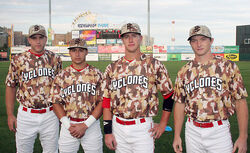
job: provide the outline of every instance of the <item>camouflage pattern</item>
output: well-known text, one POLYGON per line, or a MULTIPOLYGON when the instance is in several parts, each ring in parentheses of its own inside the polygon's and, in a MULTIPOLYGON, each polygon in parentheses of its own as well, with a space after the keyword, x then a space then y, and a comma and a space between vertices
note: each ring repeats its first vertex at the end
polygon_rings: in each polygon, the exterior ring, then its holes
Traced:
POLYGON ((112 113, 118 116, 126 119, 130 119, 142 117, 149 117, 157 115, 159 102, 158 97, 158 91, 159 89, 162 95, 166 95, 172 92, 172 83, 168 74, 168 72, 164 65, 159 61, 148 55, 142 54, 142 55, 139 61, 133 60, 135 61, 130 62, 123 58, 120 59, 108 65, 104 74, 104 79, 102 87, 102 90, 104 90, 104 97, 111 99, 110 105, 112 113))
POLYGON ((130 32, 135 33, 141 34, 141 31, 139 25, 135 23, 128 23, 124 24, 121 28, 121 35, 123 35, 127 33, 132 33, 130 32))
POLYGON ((30 37, 34 35, 38 34, 42 35, 46 37, 47 35, 46 36, 46 31, 44 27, 41 25, 32 25, 29 29, 29 35, 28 36, 30 37))
POLYGON ((47 107, 51 105, 48 101, 49 94, 51 87, 52 82, 57 73, 62 70, 62 62, 59 56, 50 51, 46 50, 44 54, 39 57, 33 54, 29 51, 12 56, 12 59, 10 64, 9 71, 6 78, 6 86, 14 87, 18 87, 16 95, 17 101, 26 107, 38 109, 47 107))
POLYGON ((98 103, 102 101, 103 92, 101 90, 102 73, 94 67, 89 65, 80 72, 76 70, 71 66, 65 68, 62 72, 57 75, 53 83, 51 91, 50 100, 53 103, 60 103, 64 105, 64 109, 68 117, 83 119, 87 119, 91 115, 93 110, 98 104, 98 103))
POLYGON ((85 40, 80 38, 74 38, 76 39, 72 39, 69 43, 69 45, 68 49, 77 48, 89 49, 88 48, 88 47, 85 40))
POLYGON ((186 65, 182 67, 178 73, 175 83, 175 89, 173 98, 176 102, 181 103, 185 103, 185 112, 187 116, 194 120, 201 121, 209 122, 219 120, 224 120, 229 118, 229 116, 233 115, 235 111, 235 100, 244 98, 248 96, 247 92, 243 84, 243 80, 239 70, 236 64, 219 56, 214 56, 214 58, 205 64, 202 64, 195 61, 189 61, 186 65))
POLYGON ((212 38, 211 32, 210 31, 208 27, 204 25, 198 25, 196 26, 195 26, 190 29, 189 36, 188 40, 190 40, 191 37, 197 35, 202 35, 207 37, 212 38))

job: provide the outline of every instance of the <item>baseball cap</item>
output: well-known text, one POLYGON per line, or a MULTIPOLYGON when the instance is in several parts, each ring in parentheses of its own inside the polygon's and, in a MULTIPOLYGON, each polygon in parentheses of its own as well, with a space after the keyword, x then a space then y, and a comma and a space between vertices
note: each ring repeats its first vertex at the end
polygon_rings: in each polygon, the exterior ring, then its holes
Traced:
POLYGON ((69 43, 69 45, 68 49, 77 48, 89 49, 88 48, 88 47, 85 40, 80 38, 76 38, 72 39, 69 43))
POLYGON ((141 31, 139 25, 135 23, 128 23, 124 24, 121 28, 121 36, 127 33, 136 33, 141 34, 141 31))
POLYGON ((32 25, 29 29, 29 35, 28 36, 30 37, 36 34, 39 34, 44 36, 47 37, 45 28, 43 27, 45 26, 39 25, 32 25))
POLYGON ((190 29, 188 41, 189 41, 192 36, 198 35, 202 35, 207 37, 212 38, 211 32, 210 31, 208 27, 204 25, 197 25, 195 26, 190 29))

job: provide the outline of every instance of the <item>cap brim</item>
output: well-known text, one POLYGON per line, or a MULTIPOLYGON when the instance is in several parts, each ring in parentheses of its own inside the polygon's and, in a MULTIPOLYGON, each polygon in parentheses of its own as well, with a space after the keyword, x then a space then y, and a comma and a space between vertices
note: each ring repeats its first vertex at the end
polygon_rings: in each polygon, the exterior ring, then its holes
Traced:
POLYGON ((75 46, 76 47, 72 46, 74 47, 68 47, 68 49, 78 48, 87 49, 88 51, 88 48, 87 47, 83 47, 75 46))
POLYGON ((141 35, 141 33, 137 32, 127 32, 122 34, 121 33, 121 38, 124 34, 131 33, 135 33, 141 35))
POLYGON ((194 36, 204 36, 208 38, 212 38, 213 37, 209 37, 205 35, 199 34, 195 34, 197 35, 190 36, 187 40, 187 41, 191 41, 189 40, 194 36))

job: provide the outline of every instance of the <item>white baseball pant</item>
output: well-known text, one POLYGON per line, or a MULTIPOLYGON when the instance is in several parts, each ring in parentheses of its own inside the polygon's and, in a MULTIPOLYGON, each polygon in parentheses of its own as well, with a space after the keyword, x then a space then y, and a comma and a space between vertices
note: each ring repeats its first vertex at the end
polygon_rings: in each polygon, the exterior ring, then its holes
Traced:
POLYGON ((192 120, 186 122, 185 132, 186 150, 187 153, 232 153, 233 147, 233 145, 230 130, 230 124, 228 120, 222 120, 222 125, 219 125, 217 121, 212 122, 214 126, 212 127, 206 128, 198 127, 194 125, 192 120))
POLYGON ((154 153, 154 140, 152 136, 151 138, 151 133, 147 132, 153 127, 153 122, 152 117, 149 117, 145 118, 146 122, 142 123, 141 124, 140 119, 125 119, 118 117, 114 115, 113 118, 112 123, 113 127, 112 128, 113 134, 117 142, 117 147, 115 152, 118 153, 154 153), (127 121, 135 121, 136 124, 132 125, 123 125, 119 123, 117 123, 116 118, 126 122, 127 121))
MULTIPOLYGON (((103 138, 100 126, 100 122, 101 121, 97 120, 87 129, 83 137, 79 139, 74 137, 70 134, 69 130, 65 128, 63 124, 60 125, 62 125, 61 128, 59 140, 59 149, 60 153, 77 153, 77 152, 79 149, 80 143, 85 153, 102 153, 103 151, 103 142, 102 140, 103 138)), ((83 123, 81 122, 77 122, 71 121, 72 124, 83 123)))
POLYGON ((17 122, 16 142, 17 152, 20 153, 32 153, 33 151, 35 139, 37 138, 37 134, 39 134, 39 138, 43 149, 43 153, 58 153, 58 145, 59 125, 59 121, 57 117, 54 113, 52 109, 52 111, 48 111, 45 113, 40 114, 38 113, 31 113, 29 108, 28 107, 27 111, 23 111, 23 107, 20 103, 19 109, 18 107, 17 122))

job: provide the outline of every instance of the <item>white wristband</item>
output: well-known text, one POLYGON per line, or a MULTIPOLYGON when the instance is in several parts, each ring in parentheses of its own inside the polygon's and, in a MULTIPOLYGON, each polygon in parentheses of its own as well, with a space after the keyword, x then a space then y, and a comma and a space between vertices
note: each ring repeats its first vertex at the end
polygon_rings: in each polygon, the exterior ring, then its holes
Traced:
POLYGON ((90 115, 88 119, 85 121, 84 122, 88 128, 89 127, 96 121, 96 120, 94 116, 92 115, 90 115))
POLYGON ((68 117, 64 116, 60 119, 60 120, 63 125, 64 125, 66 129, 69 129, 70 125, 70 121, 68 117))

